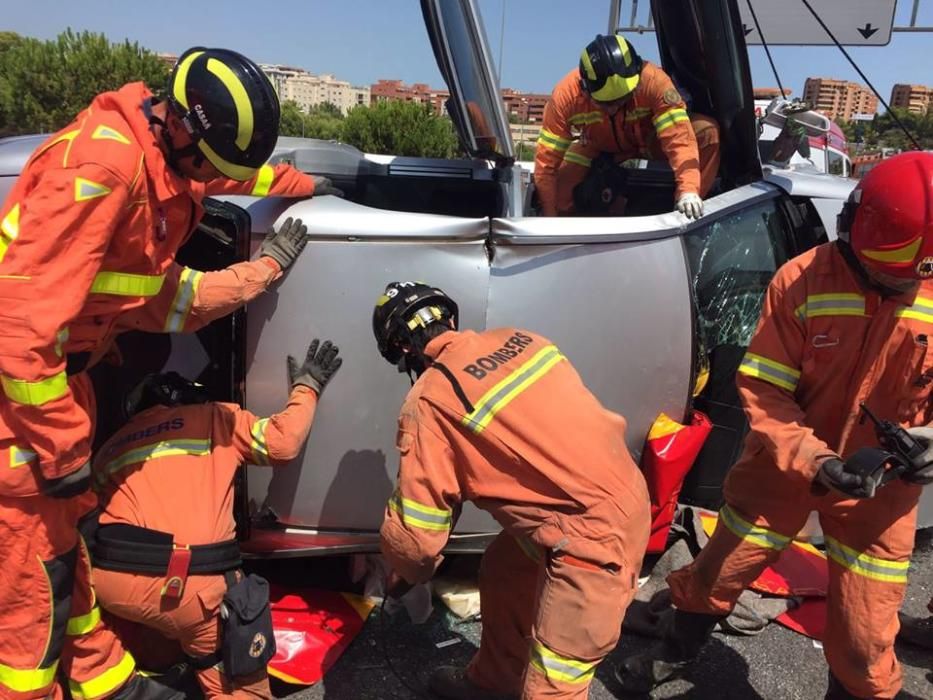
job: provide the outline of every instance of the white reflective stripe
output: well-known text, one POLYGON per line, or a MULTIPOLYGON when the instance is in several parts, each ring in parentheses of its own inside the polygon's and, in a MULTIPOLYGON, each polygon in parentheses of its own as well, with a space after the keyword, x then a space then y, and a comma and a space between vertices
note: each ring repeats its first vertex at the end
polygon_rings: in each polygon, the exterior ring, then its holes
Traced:
POLYGON ((800 376, 800 372, 789 366, 750 352, 746 352, 738 371, 745 375, 763 380, 789 391, 795 391, 800 376))
POLYGON ((875 557, 858 551, 843 544, 834 538, 826 536, 826 551, 829 558, 841 566, 856 574, 869 579, 890 583, 907 583, 910 562, 891 560, 875 557))
MULTIPOLYGON (((583 662, 558 655, 539 642, 535 640, 532 645, 531 663, 536 669, 544 674, 547 678, 567 683, 577 684, 589 682, 593 676, 598 662, 583 662)), ((567 624, 574 624, 569 619, 567 624)))
POLYGON ((763 548, 782 550, 790 544, 792 538, 760 526, 756 526, 742 518, 727 505, 720 510, 719 519, 726 528, 745 541, 763 548))
POLYGON ((97 472, 96 477, 99 483, 105 482, 110 475, 129 465, 166 457, 190 455, 188 456, 203 456, 211 453, 211 441, 207 439, 200 439, 190 438, 188 439, 165 440, 140 446, 123 453, 106 464, 97 472))
POLYGON ((165 323, 164 332, 171 333, 183 332, 186 323, 192 307, 200 283, 203 276, 202 272, 185 267, 180 275, 179 284, 165 323))
POLYGON ((452 511, 440 509, 420 503, 414 500, 403 497, 396 491, 390 499, 388 503, 389 508, 400 514, 404 523, 409 526, 432 531, 448 531, 452 524, 452 511))
POLYGON ((269 420, 267 417, 256 421, 251 429, 251 449, 256 464, 266 466, 270 465, 270 457, 267 446, 265 433, 269 420))

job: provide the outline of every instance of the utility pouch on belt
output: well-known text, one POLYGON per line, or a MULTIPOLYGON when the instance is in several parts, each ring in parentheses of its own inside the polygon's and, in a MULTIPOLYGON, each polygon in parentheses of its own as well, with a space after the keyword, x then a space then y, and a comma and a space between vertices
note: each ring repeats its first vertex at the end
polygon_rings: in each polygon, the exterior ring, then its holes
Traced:
POLYGON ((237 581, 234 572, 228 572, 226 576, 228 589, 224 596, 221 611, 223 629, 221 648, 224 674, 229 677, 246 676, 265 669, 276 650, 269 599, 269 583, 263 578, 253 573, 237 581))

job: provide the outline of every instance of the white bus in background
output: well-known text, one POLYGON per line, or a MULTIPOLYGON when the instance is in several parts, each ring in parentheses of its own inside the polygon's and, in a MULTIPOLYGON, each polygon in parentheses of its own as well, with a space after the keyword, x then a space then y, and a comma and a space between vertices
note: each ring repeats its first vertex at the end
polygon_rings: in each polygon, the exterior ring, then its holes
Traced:
POLYGON ((786 118, 791 117, 803 124, 807 131, 810 151, 809 158, 796 151, 789 160, 788 167, 813 167, 822 172, 849 177, 852 171, 852 163, 848 153, 846 137, 839 125, 823 114, 813 110, 800 111, 799 107, 801 103, 779 98, 772 100, 755 100, 755 113, 760 125, 759 147, 763 162, 767 162, 774 142, 780 133, 786 118))

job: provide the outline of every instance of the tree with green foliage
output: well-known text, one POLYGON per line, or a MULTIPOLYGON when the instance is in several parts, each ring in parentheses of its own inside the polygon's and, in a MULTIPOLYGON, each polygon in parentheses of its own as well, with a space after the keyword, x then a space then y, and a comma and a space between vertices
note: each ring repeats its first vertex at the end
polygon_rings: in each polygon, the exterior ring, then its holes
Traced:
POLYGON ((104 35, 88 32, 76 33, 69 29, 53 40, 48 41, 12 36, 8 33, 0 34, 0 135, 56 131, 66 125, 100 93, 116 89, 129 82, 143 81, 153 90, 163 90, 169 74, 168 67, 152 53, 133 42, 110 43, 104 35))
POLYGON ((449 118, 438 116, 429 106, 414 102, 384 101, 369 107, 359 106, 350 111, 343 123, 342 140, 366 152, 410 156, 448 158, 458 156, 461 151, 453 126, 449 118))
POLYGON ((893 115, 889 112, 879 115, 869 122, 846 122, 841 125, 848 141, 854 144, 861 144, 862 150, 871 151, 886 148, 901 150, 910 150, 914 148, 913 144, 895 120, 895 114, 917 141, 923 149, 933 149, 933 110, 929 109, 924 115, 900 109, 893 109, 893 115))

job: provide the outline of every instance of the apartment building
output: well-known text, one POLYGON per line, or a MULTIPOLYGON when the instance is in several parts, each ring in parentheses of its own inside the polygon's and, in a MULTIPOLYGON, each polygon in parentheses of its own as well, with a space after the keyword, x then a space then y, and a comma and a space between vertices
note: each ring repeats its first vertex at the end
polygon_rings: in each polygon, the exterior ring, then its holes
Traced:
POLYGON ((874 114, 878 107, 878 99, 871 91, 858 83, 830 78, 812 78, 807 78, 803 93, 803 99, 812 105, 813 109, 820 111, 835 120, 849 121, 856 115, 874 114))
POLYGON ((910 112, 921 114, 927 113, 933 100, 933 87, 921 85, 899 84, 895 84, 892 90, 890 101, 890 105, 894 108, 904 109, 910 112))
POLYGON ((544 107, 550 98, 549 94, 526 93, 509 88, 503 88, 501 93, 505 105, 506 111, 510 118, 521 123, 536 123, 540 124, 543 120, 544 107))
POLYGON ((303 69, 279 64, 259 64, 262 69, 270 79, 281 101, 294 101, 306 112, 312 107, 327 103, 333 104, 345 114, 357 106, 368 106, 370 102, 370 88, 366 86, 354 86, 329 74, 312 74, 303 69))
POLYGON ((408 86, 400 80, 380 79, 370 86, 371 103, 374 104, 381 101, 400 101, 417 102, 430 106, 436 114, 441 115, 446 113, 446 101, 449 97, 449 91, 445 89, 435 89, 423 83, 416 83, 408 86))

